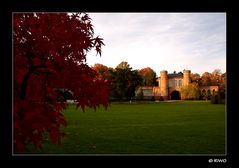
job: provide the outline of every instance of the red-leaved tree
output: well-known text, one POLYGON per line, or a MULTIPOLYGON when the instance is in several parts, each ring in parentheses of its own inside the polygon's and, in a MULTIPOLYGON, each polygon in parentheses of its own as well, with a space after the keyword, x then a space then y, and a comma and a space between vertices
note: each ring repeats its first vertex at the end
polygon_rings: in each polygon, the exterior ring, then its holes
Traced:
POLYGON ((96 78, 96 72, 91 69, 86 63, 86 55, 89 50, 95 49, 97 53, 101 55, 101 46, 104 45, 101 38, 94 37, 94 33, 90 18, 84 13, 66 14, 68 13, 13 13, 13 38, 14 84, 13 134, 14 148, 14 153, 21 153, 25 151, 26 147, 29 143, 33 143, 38 148, 42 148, 43 134, 48 133, 53 143, 59 143, 64 134, 60 129, 61 126, 66 126, 66 122, 61 112, 67 105, 63 102, 58 102, 59 92, 56 92, 57 89, 67 89, 73 92, 73 99, 78 101, 77 107, 84 109, 87 106, 95 109, 101 105, 107 108, 108 104, 108 85, 107 81, 96 78))
POLYGON ((142 86, 155 86, 156 84, 156 72, 152 69, 149 67, 145 67, 147 68, 142 68, 144 69, 139 70, 139 74, 140 74, 143 80, 142 82, 142 86))
POLYGON ((108 79, 110 74, 109 69, 108 67, 102 64, 96 63, 95 65, 91 67, 91 68, 97 72, 98 76, 98 78, 104 79, 108 79))

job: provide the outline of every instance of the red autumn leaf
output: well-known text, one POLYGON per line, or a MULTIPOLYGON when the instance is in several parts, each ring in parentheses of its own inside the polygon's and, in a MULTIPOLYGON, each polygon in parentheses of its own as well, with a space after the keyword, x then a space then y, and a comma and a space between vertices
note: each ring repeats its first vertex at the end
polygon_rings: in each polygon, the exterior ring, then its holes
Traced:
POLYGON ((59 143, 64 134, 60 129, 63 126, 68 126, 62 114, 62 110, 68 105, 64 102, 59 102, 59 93, 56 92, 57 89, 65 89, 70 90, 73 94, 73 99, 78 102, 78 106, 83 109, 87 106, 95 109, 101 105, 107 108, 108 104, 108 83, 101 79, 97 79, 97 73, 86 64, 86 53, 93 48, 97 50, 97 53, 101 54, 102 39, 98 37, 94 38, 94 33, 90 18, 87 14, 78 13, 72 16, 65 13, 14 13, 13 16, 14 23, 13 27, 14 83, 14 109, 13 113, 14 137, 14 152, 20 153, 24 152, 29 143, 33 143, 36 148, 43 148, 43 133, 48 132, 53 143, 59 143))

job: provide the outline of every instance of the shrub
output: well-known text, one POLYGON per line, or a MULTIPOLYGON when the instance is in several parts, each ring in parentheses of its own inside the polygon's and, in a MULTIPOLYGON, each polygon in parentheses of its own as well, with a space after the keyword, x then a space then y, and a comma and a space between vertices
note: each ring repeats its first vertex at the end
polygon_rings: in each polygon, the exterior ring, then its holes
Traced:
POLYGON ((142 88, 139 88, 136 92, 136 99, 139 100, 143 100, 143 96, 144 97, 142 88))
POLYGON ((184 100, 190 100, 199 99, 200 97, 200 93, 199 86, 197 84, 193 83, 191 84, 187 85, 189 86, 184 86, 182 87, 180 93, 181 91, 181 98, 184 100))
POLYGON ((224 104, 225 102, 225 93, 222 89, 222 91, 216 92, 212 95, 211 96, 211 103, 214 104, 224 104))

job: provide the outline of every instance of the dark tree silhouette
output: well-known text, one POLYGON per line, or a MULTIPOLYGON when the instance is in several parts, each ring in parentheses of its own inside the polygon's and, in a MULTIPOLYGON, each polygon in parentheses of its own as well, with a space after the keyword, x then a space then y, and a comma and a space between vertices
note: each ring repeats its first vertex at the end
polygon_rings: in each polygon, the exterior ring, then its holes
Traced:
POLYGON ((137 86, 141 85, 142 81, 142 79, 137 70, 132 70, 132 69, 128 63, 123 61, 114 69, 109 71, 110 73, 109 80, 111 84, 110 83, 111 96, 117 98, 121 99, 125 99, 129 100, 133 97, 135 96, 135 90, 137 86))

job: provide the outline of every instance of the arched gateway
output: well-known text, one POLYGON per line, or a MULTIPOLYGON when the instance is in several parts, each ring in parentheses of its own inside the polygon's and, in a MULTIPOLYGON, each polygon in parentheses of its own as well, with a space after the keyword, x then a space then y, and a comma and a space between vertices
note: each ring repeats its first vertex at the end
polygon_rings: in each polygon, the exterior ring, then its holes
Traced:
POLYGON ((171 100, 181 100, 180 92, 176 90, 175 90, 171 92, 170 97, 171 100))

